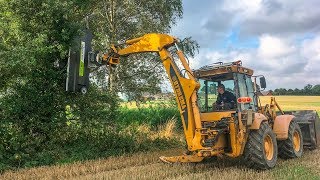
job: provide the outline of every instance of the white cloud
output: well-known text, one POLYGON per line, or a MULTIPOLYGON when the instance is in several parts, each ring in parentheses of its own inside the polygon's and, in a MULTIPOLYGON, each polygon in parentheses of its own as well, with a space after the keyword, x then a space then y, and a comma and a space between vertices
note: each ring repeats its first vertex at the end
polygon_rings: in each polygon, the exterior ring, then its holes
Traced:
POLYGON ((309 72, 318 73, 318 75, 320 75, 320 34, 313 39, 310 39, 303 41, 301 50, 301 54, 307 59, 308 59, 308 63, 305 69, 305 70, 309 72))
POLYGON ((255 14, 261 10, 262 6, 262 0, 249 0, 245 1, 241 0, 225 0, 222 6, 222 8, 224 11, 231 12, 237 14, 239 13, 243 15, 241 16, 251 16, 255 14))
POLYGON ((296 48, 288 43, 287 40, 273 36, 269 35, 262 35, 259 39, 260 44, 258 48, 258 57, 265 59, 271 59, 289 55, 291 53, 296 50, 296 48))
POLYGON ((302 46, 302 47, 301 51, 304 56, 308 58, 316 61, 320 61, 320 35, 312 39, 308 39, 303 41, 302 46))
POLYGON ((197 54, 196 57, 192 58, 189 59, 191 69, 197 69, 203 66, 211 64, 216 62, 220 59, 224 57, 224 55, 219 52, 213 51, 211 51, 207 49, 202 49, 202 51, 197 54))
POLYGON ((245 1, 235 0, 219 0, 215 1, 207 0, 202 0, 201 2, 184 0, 184 19, 173 29, 173 34, 180 37, 191 36, 200 44, 200 53, 194 58, 189 60, 192 68, 196 68, 219 61, 229 62, 241 59, 244 65, 255 70, 256 74, 264 74, 268 80, 269 88, 273 89, 282 87, 287 88, 302 88, 307 84, 320 84, 320 25, 318 22, 320 18, 320 12, 317 7, 320 7, 320 0, 314 0, 303 1, 299 0, 249 0, 245 1))
POLYGON ((294 45, 294 42, 268 35, 264 35, 260 37, 259 48, 247 49, 240 49, 229 51, 220 50, 213 51, 209 49, 200 50, 200 54, 191 60, 190 66, 195 69, 199 68, 202 66, 214 63, 219 61, 228 62, 242 60, 244 66, 248 67, 254 70, 256 75, 261 74, 265 75, 268 81, 268 89, 273 89, 282 87, 285 88, 302 88, 307 84, 320 84, 320 35, 314 38, 303 41, 300 49, 294 45))
POLYGON ((272 34, 282 35, 289 36, 294 36, 298 33, 312 32, 316 32, 320 30, 319 23, 316 23, 320 17, 320 11, 316 8, 320 6, 320 0, 297 1, 299 0, 269 0, 267 1, 262 1, 260 5, 261 5, 260 10, 250 14, 242 18, 241 23, 241 33, 248 36, 253 35, 259 35, 267 33, 272 34))

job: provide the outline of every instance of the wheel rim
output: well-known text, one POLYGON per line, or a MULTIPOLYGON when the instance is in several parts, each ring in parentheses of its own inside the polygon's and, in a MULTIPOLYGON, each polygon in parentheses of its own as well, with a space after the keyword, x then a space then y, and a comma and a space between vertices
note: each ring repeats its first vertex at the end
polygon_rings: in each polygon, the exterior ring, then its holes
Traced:
POLYGON ((268 160, 272 160, 273 158, 274 152, 274 148, 272 139, 270 135, 267 135, 264 139, 264 148, 267 161, 268 160))
POLYGON ((297 153, 299 151, 301 147, 300 148, 301 144, 300 145, 301 141, 300 136, 298 131, 295 131, 293 135, 293 141, 294 149, 297 153))

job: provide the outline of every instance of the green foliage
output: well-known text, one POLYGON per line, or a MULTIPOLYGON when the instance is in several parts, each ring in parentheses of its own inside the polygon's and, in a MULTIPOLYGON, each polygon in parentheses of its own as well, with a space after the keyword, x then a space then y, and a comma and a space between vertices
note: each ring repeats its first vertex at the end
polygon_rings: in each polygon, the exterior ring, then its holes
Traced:
POLYGON ((65 67, 68 49, 74 36, 79 34, 83 15, 88 13, 86 3, 77 1, 59 1, 43 0, 37 1, 17 0, 9 0, 0 2, 0 45, 1 49, 0 54, 0 124, 0 170, 10 167, 24 167, 54 163, 60 157, 56 150, 64 147, 65 143, 71 143, 70 139, 76 139, 82 136, 81 126, 93 128, 105 125, 107 121, 115 117, 118 101, 113 95, 102 92, 93 86, 87 96, 81 96, 73 94, 67 94, 64 89, 66 73, 65 67), (66 118, 65 106, 70 104, 77 119, 73 120, 73 125, 67 123, 71 120, 66 118))
MULTIPOLYGON (((93 119, 79 116, 81 108, 71 108, 72 118, 66 118, 62 121, 57 122, 55 126, 51 125, 50 131, 42 131, 47 134, 33 134, 36 132, 25 133, 23 127, 18 123, 10 123, 12 122, 1 123, 0 136, 1 145, 0 148, 0 158, 1 162, 0 167, 0 171, 9 168, 30 167, 42 165, 47 165, 59 163, 65 163, 93 159, 115 155, 120 155, 126 153, 133 153, 139 151, 146 151, 158 149, 164 149, 176 146, 180 143, 172 139, 159 138, 151 139, 149 132, 142 132, 138 130, 140 124, 149 124, 148 126, 154 129, 167 122, 167 120, 179 114, 176 108, 161 108, 163 109, 154 108, 130 109, 122 108, 118 116, 113 119, 115 123, 111 125, 105 118, 101 119, 93 119)), ((41 123, 43 127, 50 125, 50 124, 41 123)), ((68 117, 68 113, 63 114, 68 117)))
MULTIPOLYGON (((126 123, 133 121, 141 123, 143 118, 149 125, 157 125, 164 121, 172 115, 177 114, 176 110, 164 109, 141 110, 146 116, 141 115, 138 119, 124 120, 131 117, 118 109, 118 100, 114 94, 103 91, 92 85, 87 95, 66 93, 64 89, 66 73, 65 67, 69 48, 75 36, 81 34, 80 30, 85 24, 84 18, 89 14, 95 15, 94 23, 91 22, 97 36, 97 45, 105 46, 109 43, 147 32, 168 32, 172 23, 182 15, 181 0, 159 1, 124 1, 70 0, 66 1, 56 0, 39 0, 35 1, 25 0, 7 0, 0 2, 0 138, 0 171, 10 168, 28 167, 96 158, 111 155, 152 149, 154 147, 162 147, 161 143, 167 145, 173 143, 165 139, 150 139, 142 133, 136 133, 135 127, 127 133, 123 133, 126 123), (116 22, 106 24, 108 19, 116 22), (110 37, 105 35, 111 30, 110 37), (158 115, 151 119, 149 116, 153 117, 154 113, 158 115), (117 13, 110 16, 109 12, 117 13)), ((123 83, 128 85, 124 92, 146 88, 145 84, 156 87, 157 74, 150 76, 150 71, 144 70, 144 67, 149 67, 153 70, 159 70, 154 63, 142 64, 137 63, 135 67, 126 67, 117 73, 123 72, 123 77, 129 80, 123 83), (129 69, 131 73, 124 73, 129 69)), ((132 113, 136 117, 139 112, 132 113)), ((128 115, 132 112, 127 110, 128 115)))
POLYGON ((65 105, 59 101, 59 96, 48 93, 39 94, 33 98, 27 99, 34 94, 33 88, 21 88, 25 95, 18 97, 19 93, 16 94, 15 98, 5 97, 1 104, 7 108, 0 124, 0 155, 0 161, 12 167, 25 167, 37 165, 45 165, 53 163, 62 158, 63 154, 59 154, 60 149, 64 149, 65 146, 69 147, 78 144, 89 144, 96 148, 96 144, 104 144, 108 142, 102 139, 107 138, 111 139, 113 135, 109 133, 105 127, 111 124, 111 120, 115 118, 117 106, 117 100, 110 95, 94 89, 94 86, 87 96, 82 96, 78 98, 74 95, 65 103, 71 104, 73 117, 65 110, 65 105))
POLYGON ((200 47, 198 43, 190 37, 189 37, 182 39, 178 44, 182 51, 188 56, 194 57, 197 52, 198 54, 198 50, 200 47))
MULTIPOLYGON (((133 122, 139 124, 145 123, 149 123, 150 126, 155 127, 158 125, 166 123, 167 121, 173 117, 180 119, 180 114, 177 108, 178 107, 172 107, 166 108, 168 107, 150 106, 152 107, 135 109, 130 109, 126 107, 121 108, 120 112, 117 118, 117 122, 123 126, 124 127, 129 125, 133 123, 133 122)), ((178 122, 180 122, 179 119, 178 122)))
POLYGON ((296 89, 288 89, 288 90, 284 88, 275 89, 273 92, 273 95, 297 95, 306 96, 304 95, 319 96, 320 94, 320 84, 314 86, 310 84, 308 84, 302 89, 294 88, 296 89))
POLYGON ((89 25, 95 33, 97 46, 101 48, 105 48, 111 44, 109 43, 116 43, 119 41, 135 38, 144 34, 152 32, 161 33, 169 32, 171 27, 175 23, 177 19, 182 17, 182 0, 169 0, 165 1, 157 0, 146 0, 124 1, 108 0, 110 1, 96 1, 95 5, 92 9, 92 12, 89 18, 89 25))
MULTIPOLYGON (((182 15, 182 0, 146 0, 124 1, 108 0, 110 1, 97 1, 93 10, 88 19, 88 25, 95 35, 94 47, 99 50, 104 50, 109 48, 111 44, 117 44, 122 41, 139 37, 147 33, 169 33, 171 28, 182 15)), ((116 69, 108 68, 107 70, 102 68, 95 73, 98 78, 99 85, 106 87, 111 91, 124 93, 128 95, 130 99, 139 100, 144 92, 153 93, 158 93, 160 90, 160 85, 166 77, 162 63, 157 54, 146 53, 148 54, 141 54, 131 55, 126 58, 122 58, 120 64, 116 69), (106 73, 108 76, 108 80, 105 79, 106 73)), ((182 41, 182 49, 189 55, 193 56, 199 46, 191 38, 187 38, 182 41)))

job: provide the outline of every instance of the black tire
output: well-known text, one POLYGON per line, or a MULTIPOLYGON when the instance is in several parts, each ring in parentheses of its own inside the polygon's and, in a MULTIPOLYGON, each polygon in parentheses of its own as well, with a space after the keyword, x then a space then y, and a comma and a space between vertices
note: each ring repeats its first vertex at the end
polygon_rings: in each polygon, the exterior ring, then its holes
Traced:
POLYGON ((257 130, 251 130, 249 133, 248 139, 245 147, 244 154, 244 158, 246 165, 250 168, 259 169, 263 170, 272 168, 276 165, 278 152, 276 137, 274 133, 270 127, 269 126, 267 122, 262 122, 259 129, 257 130), (266 144, 264 143, 267 143, 267 150, 266 148, 266 144))
POLYGON ((303 152, 303 139, 301 130, 299 126, 295 121, 291 121, 288 131, 288 139, 282 141, 278 141, 278 145, 279 157, 283 158, 284 159, 297 158, 302 156, 303 152))

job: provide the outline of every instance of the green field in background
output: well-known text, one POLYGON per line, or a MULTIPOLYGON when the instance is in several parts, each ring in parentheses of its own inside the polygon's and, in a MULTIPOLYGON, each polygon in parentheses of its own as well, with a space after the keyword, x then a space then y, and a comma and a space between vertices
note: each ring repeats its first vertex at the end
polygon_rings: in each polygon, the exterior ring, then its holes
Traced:
MULTIPOLYGON (((320 115, 320 96, 274 96, 276 100, 280 106, 283 110, 316 110, 320 115)), ((272 96, 262 96, 260 97, 261 103, 262 105, 269 104, 270 102, 270 97, 272 96)))

